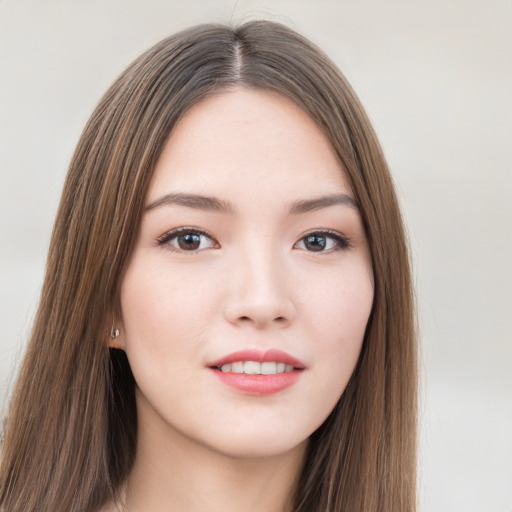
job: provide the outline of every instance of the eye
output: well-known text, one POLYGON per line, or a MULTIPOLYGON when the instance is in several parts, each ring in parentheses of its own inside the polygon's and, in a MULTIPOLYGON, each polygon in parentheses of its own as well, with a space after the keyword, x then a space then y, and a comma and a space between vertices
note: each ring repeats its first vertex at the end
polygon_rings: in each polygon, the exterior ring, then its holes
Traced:
POLYGON ((348 238, 338 233, 330 231, 320 231, 307 234, 297 242, 296 247, 311 252, 330 252, 347 249, 351 246, 350 241, 348 238))
POLYGON ((178 252, 189 252, 194 253, 202 250, 216 247, 218 244, 211 235, 201 230, 183 227, 173 230, 166 233, 157 240, 158 245, 164 246, 170 250, 178 252))

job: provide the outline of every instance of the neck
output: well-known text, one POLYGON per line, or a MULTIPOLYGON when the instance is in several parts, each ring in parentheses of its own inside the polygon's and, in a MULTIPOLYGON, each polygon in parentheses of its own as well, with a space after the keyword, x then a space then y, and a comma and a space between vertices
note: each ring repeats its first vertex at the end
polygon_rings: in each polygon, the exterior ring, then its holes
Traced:
POLYGON ((149 510, 153 512, 166 512, 170 510, 184 512, 240 512, 291 512, 293 508, 293 499, 305 454, 307 441, 287 452, 270 456, 248 457, 227 455, 201 445, 181 434, 164 427, 165 435, 159 430, 159 426, 141 424, 139 428, 136 459, 127 484, 125 512, 141 512, 149 510))

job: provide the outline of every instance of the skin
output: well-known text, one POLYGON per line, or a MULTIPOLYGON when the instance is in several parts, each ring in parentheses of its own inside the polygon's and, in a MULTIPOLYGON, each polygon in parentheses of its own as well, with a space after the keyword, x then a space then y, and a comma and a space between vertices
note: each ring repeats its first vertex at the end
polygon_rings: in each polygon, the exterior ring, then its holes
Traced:
POLYGON ((127 353, 137 385, 136 394, 139 424, 136 461, 127 485, 126 511, 141 511, 279 511, 290 510, 290 497, 296 485, 310 434, 323 423, 339 399, 356 365, 373 300, 373 276, 365 233, 356 205, 346 201, 301 213, 289 213, 289 206, 295 201, 342 194, 353 199, 352 190, 331 145, 313 121, 293 103, 278 94, 238 87, 206 98, 192 107, 173 131, 158 162, 150 187, 138 240, 122 282, 119 344, 127 353), (207 364, 240 349, 283 349, 305 365, 296 384, 267 396, 254 396, 233 388, 219 380, 207 364), (161 198, 173 193, 196 194, 231 203, 231 211, 210 210, 166 202, 161 198), (208 232, 193 240, 200 243, 194 251, 183 236, 171 238, 170 231, 183 227, 208 232), (324 233, 326 229, 339 234, 343 243, 324 233), (320 237, 308 244, 305 236, 315 233, 320 237))

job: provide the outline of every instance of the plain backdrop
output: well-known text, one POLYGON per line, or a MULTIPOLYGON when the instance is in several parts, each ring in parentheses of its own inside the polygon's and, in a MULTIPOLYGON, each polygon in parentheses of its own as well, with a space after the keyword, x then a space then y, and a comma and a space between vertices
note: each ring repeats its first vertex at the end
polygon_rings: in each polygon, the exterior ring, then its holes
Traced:
POLYGON ((253 18, 269 18, 286 23, 312 39, 332 57, 354 86, 374 123, 395 177, 408 226, 414 259, 421 335, 421 367, 420 512, 510 512, 512 508, 512 205, 512 0, 338 0, 241 1, 229 0, 86 0, 0 0, 0 406, 5 414, 8 397, 21 358, 40 291, 48 242, 67 166, 80 132, 97 101, 116 76, 146 48, 177 30, 202 21, 238 22, 253 18))

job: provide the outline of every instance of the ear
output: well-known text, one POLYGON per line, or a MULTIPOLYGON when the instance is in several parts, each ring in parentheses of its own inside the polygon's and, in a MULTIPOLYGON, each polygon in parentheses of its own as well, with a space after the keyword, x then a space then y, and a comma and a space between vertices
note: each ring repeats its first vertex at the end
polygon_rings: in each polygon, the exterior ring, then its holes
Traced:
POLYGON ((121 315, 115 313, 110 315, 111 321, 110 326, 108 323, 107 334, 107 344, 109 348, 117 349, 121 350, 125 350, 125 341, 124 324, 121 315))

